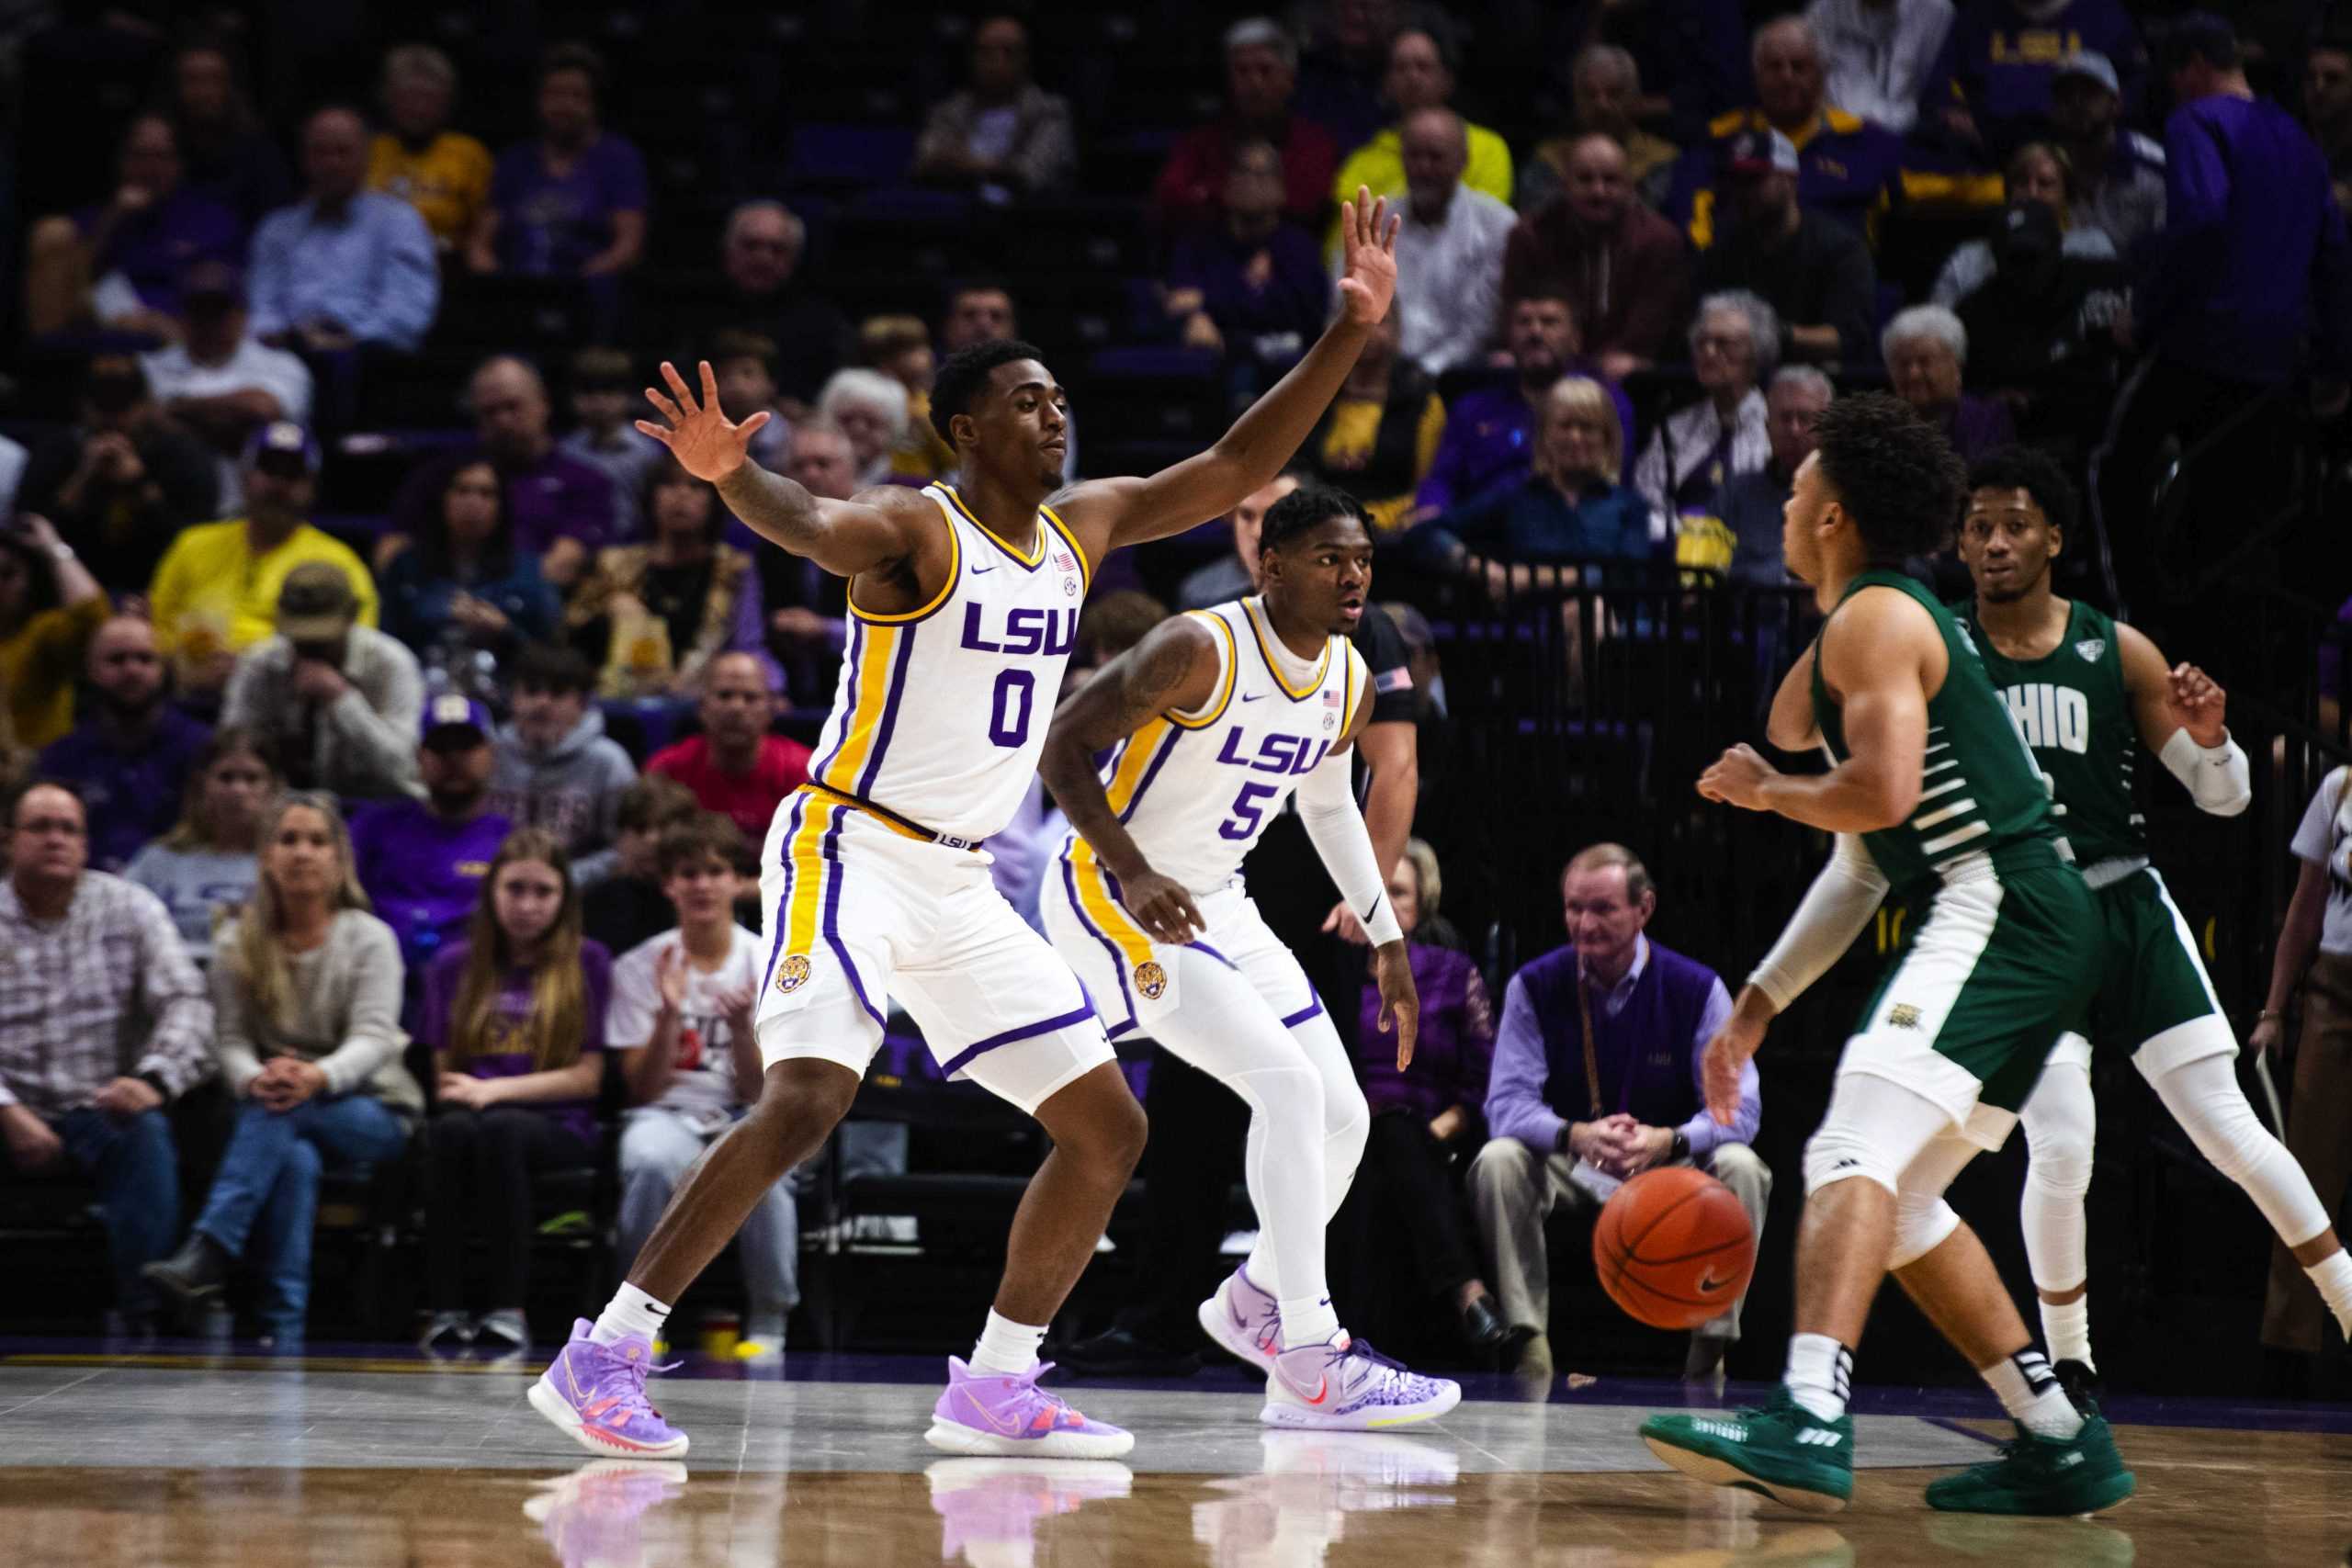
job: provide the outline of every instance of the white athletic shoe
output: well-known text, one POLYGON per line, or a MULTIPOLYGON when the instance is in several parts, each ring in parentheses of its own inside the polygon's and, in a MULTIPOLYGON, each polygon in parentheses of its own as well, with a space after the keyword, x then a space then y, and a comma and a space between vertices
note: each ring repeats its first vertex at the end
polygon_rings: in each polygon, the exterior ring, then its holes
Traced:
POLYGON ((1415 1373, 1374 1351, 1367 1342, 1351 1337, 1342 1328, 1327 1342, 1281 1352, 1270 1375, 1261 1420, 1269 1426, 1327 1430, 1376 1430, 1433 1419, 1453 1410, 1462 1396, 1458 1382, 1415 1373))
POLYGON ((1248 1279, 1246 1266, 1237 1269, 1197 1309, 1198 1321, 1210 1338, 1237 1359, 1266 1373, 1272 1372, 1280 1343, 1278 1301, 1248 1279))

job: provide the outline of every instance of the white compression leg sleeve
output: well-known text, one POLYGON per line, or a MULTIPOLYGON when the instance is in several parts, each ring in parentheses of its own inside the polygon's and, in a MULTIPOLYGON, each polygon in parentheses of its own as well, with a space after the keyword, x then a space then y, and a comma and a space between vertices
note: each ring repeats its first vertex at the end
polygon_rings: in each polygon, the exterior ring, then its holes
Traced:
MULTIPOLYGON (((1245 1146, 1245 1180, 1261 1225, 1261 1245, 1249 1264, 1251 1280, 1281 1301, 1328 1296, 1324 1260, 1324 1230, 1335 1201, 1326 1150, 1326 1066, 1309 1055, 1246 976, 1197 949, 1177 950, 1179 1002, 1175 1010, 1151 1026, 1158 1043, 1235 1091, 1252 1111, 1245 1146)), ((1350 1073, 1346 1081, 1360 1117, 1364 1101, 1350 1073)), ((1367 1118, 1355 1130, 1352 1148, 1360 1156, 1367 1118)), ((1330 1047, 1344 1073, 1346 1062, 1333 1035, 1330 1047)))
POLYGON ((2052 1062, 2045 1068, 2020 1117, 2030 1157, 2020 1206, 2020 1223, 2031 1275, 2038 1290, 2065 1292, 2084 1283, 2087 1270, 2085 1202, 2091 1179, 2096 1127, 2096 1106, 2087 1072, 2073 1061, 2052 1062))
POLYGON ((2309 1241, 2329 1226, 2329 1217, 2301 1166, 2255 1114, 2236 1079, 2233 1056, 2216 1054, 2183 1063, 2150 1081, 2163 1103, 2215 1168, 2249 1194, 2277 1234, 2290 1248, 2309 1241))
POLYGON ((1805 1145, 1803 1166, 1807 1197, 1835 1182, 1851 1178, 1870 1179, 1900 1197, 1904 1176, 1917 1158, 1941 1136, 1961 1132, 1944 1109, 1905 1085, 1872 1073, 1846 1070, 1836 1077, 1831 1101, 1820 1127, 1805 1145))
MULTIPOLYGON (((1367 1142, 1370 1118, 1368 1105, 1329 1016, 1318 1010, 1313 1016, 1290 1026, 1293 1038, 1319 1072, 1323 1084, 1324 1126, 1321 1146, 1324 1175, 1324 1216, 1326 1225, 1343 1204, 1358 1169, 1367 1142)), ((1279 1278, 1271 1230, 1262 1226, 1247 1265, 1251 1280, 1271 1280, 1279 1278)))

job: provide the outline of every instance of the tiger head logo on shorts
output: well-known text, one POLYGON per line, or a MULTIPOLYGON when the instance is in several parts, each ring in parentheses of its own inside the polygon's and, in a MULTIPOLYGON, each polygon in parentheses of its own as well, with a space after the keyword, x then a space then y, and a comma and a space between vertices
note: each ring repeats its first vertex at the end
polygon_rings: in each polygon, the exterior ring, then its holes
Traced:
POLYGON ((775 988, 781 994, 789 995, 800 988, 809 978, 811 971, 809 960, 806 956, 796 954, 785 957, 776 971, 775 988))
POLYGON ((1136 966, 1134 972, 1134 982, 1138 992, 1148 1000, 1157 1000, 1166 990, 1167 977, 1161 965, 1155 961, 1146 961, 1136 966))

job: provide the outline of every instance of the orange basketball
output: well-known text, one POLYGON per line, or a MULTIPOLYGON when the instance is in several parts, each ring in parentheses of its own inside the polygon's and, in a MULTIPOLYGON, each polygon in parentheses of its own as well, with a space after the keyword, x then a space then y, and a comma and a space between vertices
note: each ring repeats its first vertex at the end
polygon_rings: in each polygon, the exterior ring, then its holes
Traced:
POLYGON ((1604 1205, 1594 1233, 1594 1258, 1600 1284, 1628 1315, 1653 1327, 1671 1330, 1690 1328, 1721 1314, 1746 1288, 1755 1263, 1756 1240, 1744 1210, 1729 1188, 1693 1167, 1666 1167, 1646 1171, 1627 1181, 1604 1205))

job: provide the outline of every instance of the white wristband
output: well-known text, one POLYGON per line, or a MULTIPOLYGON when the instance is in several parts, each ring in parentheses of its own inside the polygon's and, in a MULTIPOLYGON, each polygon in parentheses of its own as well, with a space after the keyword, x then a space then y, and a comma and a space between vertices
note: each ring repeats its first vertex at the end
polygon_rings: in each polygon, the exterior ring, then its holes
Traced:
POLYGON ((2251 802, 2250 761, 2232 738, 2219 747, 2206 748, 2194 741, 2185 728, 2175 730, 2158 754, 2168 770, 2187 787, 2199 808, 2210 814, 2227 817, 2243 813, 2251 802))

